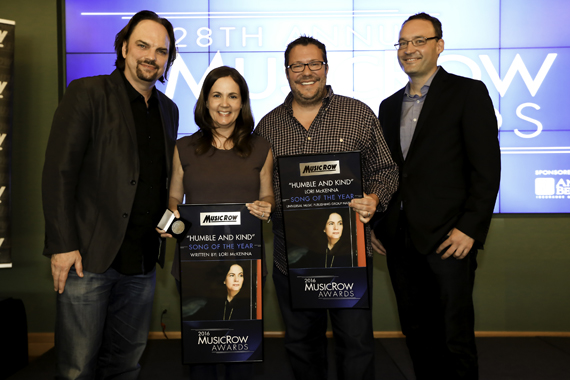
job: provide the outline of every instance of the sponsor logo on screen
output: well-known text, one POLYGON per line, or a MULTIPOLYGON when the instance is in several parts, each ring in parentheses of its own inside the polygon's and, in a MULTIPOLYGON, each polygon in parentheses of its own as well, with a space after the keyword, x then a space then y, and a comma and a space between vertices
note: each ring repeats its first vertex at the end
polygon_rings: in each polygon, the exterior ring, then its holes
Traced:
MULTIPOLYGON (((559 199, 566 198, 570 198, 570 179, 566 178, 561 178, 557 179, 553 177, 540 177, 535 179, 535 194, 537 198, 544 199, 552 199, 554 198, 559 199)), ((556 174, 566 174, 567 171, 563 170, 556 171, 549 171, 552 172, 556 172, 556 174)))
POLYGON ((553 178, 536 178, 535 181, 535 195, 540 196, 545 196, 554 195, 555 193, 555 179, 553 178))
POLYGON ((340 174, 340 164, 338 160, 334 161, 315 162, 307 163, 299 163, 300 171, 300 176, 314 176, 319 175, 340 174))
POLYGON ((241 216, 240 212, 210 212, 206 213, 200 213, 200 226, 217 225, 241 225, 241 216))

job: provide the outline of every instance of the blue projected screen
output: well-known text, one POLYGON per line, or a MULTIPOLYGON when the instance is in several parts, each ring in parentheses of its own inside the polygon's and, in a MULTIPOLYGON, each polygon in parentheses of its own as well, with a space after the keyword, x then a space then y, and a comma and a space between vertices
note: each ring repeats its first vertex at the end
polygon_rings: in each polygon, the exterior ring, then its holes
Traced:
POLYGON ((404 86, 408 79, 398 65, 395 47, 401 25, 410 15, 424 11, 442 20, 445 48, 438 63, 451 73, 482 80, 486 85, 494 104, 499 126, 499 136, 502 154, 502 183, 494 212, 507 213, 570 213, 570 122, 566 121, 563 89, 570 87, 570 77, 565 68, 570 67, 570 25, 567 21, 570 5, 567 0, 469 0, 402 1, 342 0, 287 1, 173 0, 107 1, 65 0, 66 59, 66 83, 81 77, 111 73, 114 68, 114 38, 133 14, 142 9, 149 9, 170 20, 174 26, 178 54, 165 85, 157 83, 157 87, 176 102, 180 110, 180 138, 197 130, 193 116, 194 106, 205 76, 211 69, 223 65, 235 67, 245 76, 250 89, 253 112, 256 122, 281 103, 290 91, 285 74, 283 53, 288 43, 303 34, 315 37, 326 44, 329 63, 328 82, 336 93, 356 98, 366 103, 376 112, 381 101, 404 86))

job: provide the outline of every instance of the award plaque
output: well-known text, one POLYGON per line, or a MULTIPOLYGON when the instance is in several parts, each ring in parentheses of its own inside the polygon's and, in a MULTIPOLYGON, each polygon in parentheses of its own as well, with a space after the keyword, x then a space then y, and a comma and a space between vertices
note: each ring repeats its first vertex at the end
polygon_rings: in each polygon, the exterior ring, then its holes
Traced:
POLYGON ((181 307, 183 359, 185 364, 202 363, 259 362, 263 360, 262 282, 262 234, 261 221, 250 213, 244 204, 217 204, 213 205, 179 205, 180 216, 191 222, 191 227, 179 243, 180 261, 181 307))
POLYGON ((281 198, 292 307, 296 309, 319 308, 368 308, 370 303, 367 277, 365 229, 356 212, 348 206, 352 199, 363 197, 360 158, 360 152, 343 152, 326 154, 289 156, 277 157, 281 187, 281 198))

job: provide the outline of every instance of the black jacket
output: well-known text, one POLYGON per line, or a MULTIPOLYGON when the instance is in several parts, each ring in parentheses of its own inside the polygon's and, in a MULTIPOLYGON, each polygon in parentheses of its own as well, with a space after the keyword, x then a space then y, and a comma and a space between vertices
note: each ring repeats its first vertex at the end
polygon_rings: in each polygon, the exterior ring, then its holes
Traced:
POLYGON ((432 82, 416 126, 406 159, 402 155, 400 143, 400 118, 404 93, 402 89, 383 101, 380 106, 379 118, 385 137, 393 158, 400 170, 400 186, 390 203, 386 212, 379 216, 379 221, 375 226, 375 234, 381 241, 394 235, 402 202, 412 240, 417 250, 425 254, 435 249, 452 228, 456 228, 476 240, 475 247, 482 247, 486 238, 500 182, 500 153, 497 122, 493 106, 486 87, 482 82, 450 74, 441 67, 432 82))
MULTIPOLYGON (((90 272, 102 273, 111 265, 123 241, 135 195, 140 169, 136 131, 130 105, 121 73, 116 69, 111 75, 82 78, 71 82, 55 113, 47 148, 42 181, 42 194, 46 233, 44 255, 78 250, 82 256, 83 269, 90 272)), ((157 91, 164 134, 168 178, 165 186, 169 185, 173 154, 178 126, 178 110, 175 104, 163 94, 157 91)), ((157 253, 157 261, 163 266, 164 254, 157 253)), ((168 199, 163 202, 166 209, 168 199)))

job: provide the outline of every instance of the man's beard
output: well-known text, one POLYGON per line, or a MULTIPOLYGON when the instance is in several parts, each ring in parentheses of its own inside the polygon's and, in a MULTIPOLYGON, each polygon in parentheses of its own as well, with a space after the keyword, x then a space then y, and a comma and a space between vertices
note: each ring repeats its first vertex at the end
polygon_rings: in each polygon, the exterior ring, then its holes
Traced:
MULTIPOLYGON (((297 104, 298 103, 305 106, 309 106, 319 104, 323 101, 322 100, 326 94, 326 86, 319 87, 315 93, 311 97, 306 97, 303 92, 300 91, 298 87, 293 85, 294 86, 290 86, 297 104)), ((309 77, 304 77, 295 81, 294 84, 297 84, 301 86, 301 82, 315 81, 316 84, 320 84, 321 78, 311 76, 309 77)))
POLYGON ((159 69, 155 62, 151 60, 138 60, 137 63, 136 71, 137 77, 141 80, 149 82, 154 82, 158 79, 158 75, 159 69), (145 64, 150 65, 156 68, 156 71, 149 73, 145 71, 144 71, 140 68, 140 64, 145 64))

